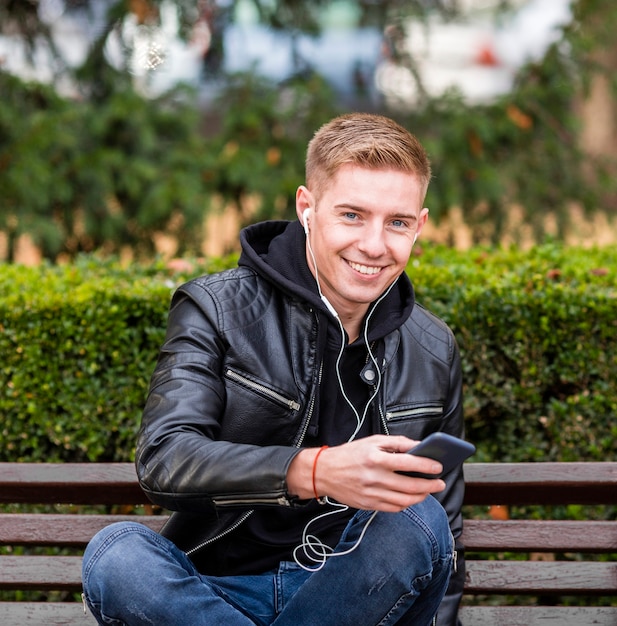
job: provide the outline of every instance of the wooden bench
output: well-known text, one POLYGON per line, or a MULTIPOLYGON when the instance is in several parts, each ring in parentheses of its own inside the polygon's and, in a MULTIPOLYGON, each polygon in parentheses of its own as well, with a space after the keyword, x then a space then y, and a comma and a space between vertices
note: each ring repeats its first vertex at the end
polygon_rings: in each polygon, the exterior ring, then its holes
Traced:
MULTIPOLYGON (((552 624, 556 626, 593 624, 611 626, 617 625, 617 521, 610 521, 466 519, 464 535, 468 561, 464 605, 460 613, 464 626, 530 626, 552 624), (607 597, 603 607, 558 606, 562 596, 607 597), (531 606, 506 606, 512 597, 529 596, 531 606), (587 554, 611 554, 603 562, 588 560, 587 554), (536 559, 538 553, 557 556, 549 560, 536 559), (469 606, 476 598, 483 601, 483 606, 469 606), (491 606, 487 598, 497 599, 500 606, 491 606), (520 553, 520 560, 514 559, 510 553, 520 553)), ((93 534, 111 522, 136 517, 117 514, 83 514, 77 505, 144 505, 148 503, 137 483, 132 464, 36 464, 0 463, 0 502, 10 504, 71 505, 70 511, 59 513, 34 513, 12 512, 0 514, 0 590, 14 590, 14 599, 0 601, 0 622, 3 626, 95 624, 92 615, 86 615, 78 599, 81 586, 81 551, 93 534), (67 595, 58 601, 20 601, 20 592, 32 590, 61 592, 67 595), (53 555, 19 554, 21 547, 53 546, 73 549, 74 554, 53 555)), ((617 462, 591 463, 466 464, 466 511, 487 511, 489 505, 617 505, 617 462)), ((158 530, 167 517, 155 509, 137 519, 158 530)))

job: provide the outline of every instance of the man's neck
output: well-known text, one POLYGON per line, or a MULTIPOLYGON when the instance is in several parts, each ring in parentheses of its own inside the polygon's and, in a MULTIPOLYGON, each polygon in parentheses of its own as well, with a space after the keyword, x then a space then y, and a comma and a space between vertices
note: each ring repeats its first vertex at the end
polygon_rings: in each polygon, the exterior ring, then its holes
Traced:
POLYGON ((367 311, 354 311, 353 313, 340 315, 340 320, 348 336, 348 340, 351 345, 360 335, 364 317, 367 311))

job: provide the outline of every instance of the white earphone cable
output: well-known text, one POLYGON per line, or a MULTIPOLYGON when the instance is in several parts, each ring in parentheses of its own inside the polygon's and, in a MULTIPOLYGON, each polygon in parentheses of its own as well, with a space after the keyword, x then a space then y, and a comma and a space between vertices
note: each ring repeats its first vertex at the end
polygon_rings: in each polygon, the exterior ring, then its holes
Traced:
MULTIPOLYGON (((363 335, 369 358, 374 365, 377 379, 373 391, 366 404, 361 417, 345 391, 340 371, 340 363, 345 347, 345 331, 338 314, 322 292, 316 260, 310 240, 307 218, 307 210, 304 214, 304 224, 307 241, 307 245, 313 264, 318 292, 320 297, 337 321, 341 334, 341 344, 335 365, 336 376, 342 396, 356 418, 357 425, 348 442, 352 441, 362 428, 370 407, 380 390, 382 379, 381 370, 371 349, 368 338, 368 328, 370 319, 377 307, 388 294, 396 283, 396 279, 392 282, 376 302, 367 316, 364 325, 363 335)), ((347 555, 356 549, 360 544, 370 524, 378 512, 374 510, 366 523, 356 543, 350 549, 340 552, 334 552, 332 548, 322 542, 317 536, 308 533, 309 527, 315 522, 328 516, 346 511, 350 508, 346 505, 331 501, 326 496, 325 501, 335 508, 317 516, 307 523, 302 533, 302 543, 295 548, 293 552, 294 559, 299 566, 308 571, 318 571, 324 566, 328 558, 347 555), (316 564, 315 566, 308 566, 302 563, 298 555, 301 550, 306 560, 316 564)))

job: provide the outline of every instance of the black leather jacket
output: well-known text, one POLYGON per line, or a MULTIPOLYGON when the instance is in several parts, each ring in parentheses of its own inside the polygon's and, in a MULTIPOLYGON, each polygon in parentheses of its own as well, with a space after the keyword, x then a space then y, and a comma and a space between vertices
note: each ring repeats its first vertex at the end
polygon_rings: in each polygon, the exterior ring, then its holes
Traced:
MULTIPOLYGON (((136 467, 141 486, 153 502, 175 512, 162 532, 190 555, 236 527, 252 508, 272 505, 290 507, 304 505, 287 492, 286 475, 289 464, 302 446, 318 387, 320 365, 316 350, 318 326, 323 320, 312 305, 289 296, 245 266, 193 280, 177 289, 170 308, 167 337, 153 375, 136 450, 136 467)), ((416 303, 408 320, 400 329, 386 336, 381 385, 377 403, 382 432, 420 440, 437 429, 463 437, 460 358, 453 334, 444 323, 416 303)), ((458 469, 446 477, 447 489, 436 496, 448 513, 454 538, 458 538, 462 529, 461 507, 464 488, 462 474, 458 469)), ((464 566, 459 545, 458 570, 439 615, 439 624, 455 624, 464 566)))

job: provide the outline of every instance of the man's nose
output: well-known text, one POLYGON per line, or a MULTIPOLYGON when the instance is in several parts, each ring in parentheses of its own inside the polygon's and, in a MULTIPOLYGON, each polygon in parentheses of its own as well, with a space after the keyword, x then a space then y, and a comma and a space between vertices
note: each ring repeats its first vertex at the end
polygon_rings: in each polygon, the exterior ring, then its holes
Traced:
POLYGON ((384 254, 386 250, 386 243, 384 230, 381 226, 373 225, 366 225, 362 233, 358 246, 361 251, 368 256, 373 258, 378 257, 384 254))

